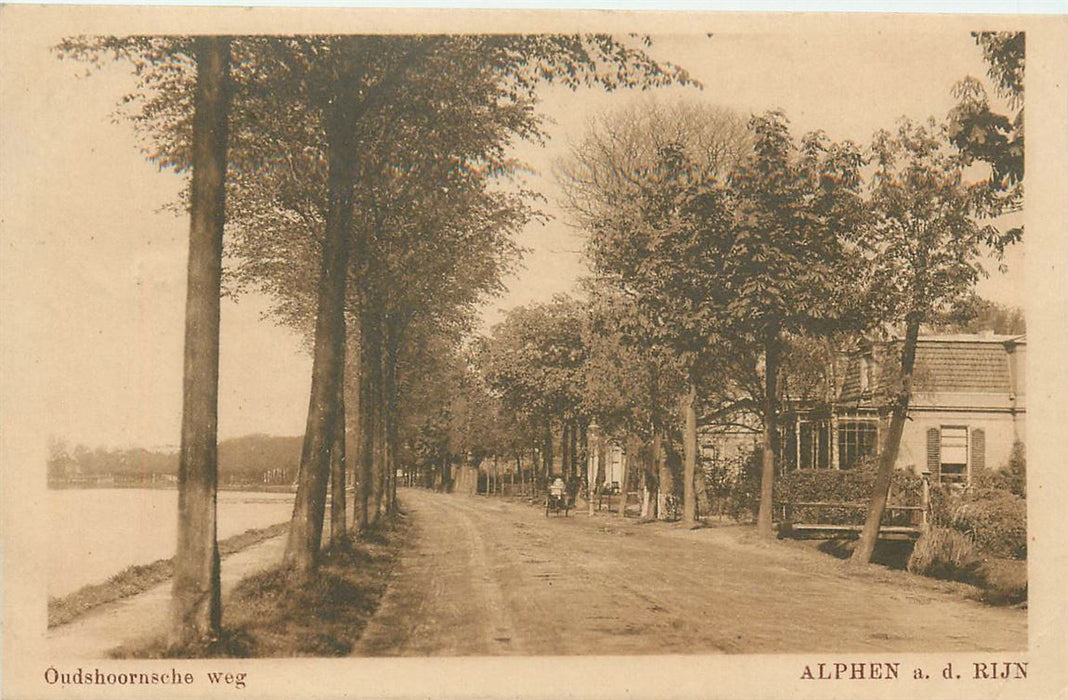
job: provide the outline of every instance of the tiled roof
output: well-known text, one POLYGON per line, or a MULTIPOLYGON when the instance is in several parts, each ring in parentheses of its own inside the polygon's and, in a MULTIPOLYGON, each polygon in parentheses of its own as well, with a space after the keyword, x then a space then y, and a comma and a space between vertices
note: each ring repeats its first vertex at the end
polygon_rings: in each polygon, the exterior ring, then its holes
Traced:
POLYGON ((951 341, 925 341, 920 342, 917 347, 916 370, 914 376, 914 390, 923 392, 1010 393, 1012 389, 1007 354, 1002 344, 989 342, 951 341))
MULTIPOLYGON (((1013 392, 1006 344, 1026 344, 1024 336, 957 335, 953 336, 924 336, 919 339, 913 381, 913 391, 918 394, 998 394, 1007 397, 1013 392)), ((861 391, 861 357, 854 357, 848 365, 839 399, 848 402, 863 401, 867 395, 861 391)), ((893 356, 900 352, 900 340, 883 347, 876 355, 893 356)), ((881 384, 889 379, 873 370, 872 383, 881 384)))

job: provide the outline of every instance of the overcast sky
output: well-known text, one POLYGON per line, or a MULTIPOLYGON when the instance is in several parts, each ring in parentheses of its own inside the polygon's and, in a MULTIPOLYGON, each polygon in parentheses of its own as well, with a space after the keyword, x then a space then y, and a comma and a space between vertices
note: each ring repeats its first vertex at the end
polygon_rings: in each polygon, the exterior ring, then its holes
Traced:
MULTIPOLYGON (((0 191, 7 245, 4 286, 33 301, 8 315, 4 328, 24 335, 27 347, 36 347, 34 386, 48 411, 54 435, 90 445, 175 445, 179 434, 187 220, 160 210, 177 195, 181 177, 161 172, 142 158, 130 126, 110 120, 118 96, 131 85, 124 66, 113 66, 86 79, 81 65, 56 60, 47 50, 61 37, 43 34, 24 44, 17 61, 4 61, 7 96, 19 96, 4 105, 6 138, 2 155, 9 178, 0 191)), ((661 99, 685 94, 747 114, 777 107, 784 109, 798 133, 821 128, 832 138, 866 142, 877 128, 891 128, 898 117, 944 116, 952 104, 951 86, 964 75, 986 73, 980 54, 968 34, 765 34, 655 37, 653 53, 687 68, 706 88, 662 90, 661 99)), ((300 338, 262 318, 267 300, 247 296, 238 303, 223 301, 220 395, 220 438, 252 433, 301 434, 307 411, 310 360, 300 338)), ((584 271, 581 236, 558 218, 524 232, 521 243, 532 250, 521 273, 508 281, 509 293, 486 304, 484 323, 488 327, 507 309, 569 291, 584 271)), ((551 200, 555 195, 550 165, 565 152, 567 140, 579 140, 592 114, 650 95, 627 93, 568 92, 554 89, 545 93, 544 109, 554 120, 549 148, 519 147, 516 152, 542 174, 533 181, 551 200)), ((996 273, 979 288, 984 297, 1022 306, 1022 248, 1009 254, 1009 275, 996 273)))

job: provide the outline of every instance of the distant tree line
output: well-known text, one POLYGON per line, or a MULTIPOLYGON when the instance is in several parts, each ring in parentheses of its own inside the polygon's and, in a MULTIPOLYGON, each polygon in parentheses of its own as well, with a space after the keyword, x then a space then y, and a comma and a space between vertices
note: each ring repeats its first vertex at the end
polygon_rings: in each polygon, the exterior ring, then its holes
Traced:
MULTIPOLYGON (((60 438, 50 441, 47 465, 49 482, 58 485, 77 483, 80 477, 115 476, 119 483, 139 484, 152 481, 154 475, 175 477, 178 472, 178 452, 171 450, 165 451, 140 448, 90 448, 82 444, 69 445, 60 438)), ((258 434, 219 441, 219 480, 222 485, 290 485, 294 483, 299 463, 301 437, 281 437, 258 434)))

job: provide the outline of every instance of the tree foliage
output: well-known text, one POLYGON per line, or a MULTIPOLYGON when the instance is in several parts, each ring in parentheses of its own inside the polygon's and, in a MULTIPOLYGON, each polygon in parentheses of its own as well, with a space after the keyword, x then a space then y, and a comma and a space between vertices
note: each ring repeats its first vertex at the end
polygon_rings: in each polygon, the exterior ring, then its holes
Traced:
POLYGON ((558 296, 552 302, 514 309, 494 329, 486 347, 485 366, 489 382, 509 409, 539 421, 578 414, 582 405, 583 371, 587 353, 583 335, 584 313, 578 302, 566 296, 558 296))
POLYGON ((890 322, 903 323, 911 316, 923 320, 950 314, 955 307, 968 300, 974 285, 984 273, 980 255, 985 244, 996 244, 1000 234, 993 225, 979 225, 973 217, 963 162, 947 148, 946 127, 931 120, 922 124, 903 120, 895 131, 880 131, 873 137, 872 158, 876 168, 869 188, 874 219, 872 225, 864 228, 864 245, 873 263, 869 282, 878 317, 890 322))
POLYGON ((989 332, 1006 335, 1021 335, 1026 333, 1026 322, 1023 310, 1018 307, 1010 306, 991 301, 971 292, 955 307, 950 315, 932 320, 931 327, 944 332, 975 333, 989 332))
MULTIPOLYGON (((986 32, 972 33, 988 65, 988 77, 992 81, 995 92, 1006 104, 1011 112, 1001 113, 992 107, 986 90, 980 80, 970 76, 959 82, 954 89, 958 102, 949 115, 947 137, 959 152, 966 166, 978 161, 989 165, 989 176, 970 186, 974 209, 979 216, 992 217, 1019 210, 1022 206, 1024 191, 1024 90, 1026 38, 1024 32, 986 32)), ((1023 228, 1012 228, 1003 232, 993 242, 995 251, 1001 253, 1005 247, 1021 238, 1023 228)))

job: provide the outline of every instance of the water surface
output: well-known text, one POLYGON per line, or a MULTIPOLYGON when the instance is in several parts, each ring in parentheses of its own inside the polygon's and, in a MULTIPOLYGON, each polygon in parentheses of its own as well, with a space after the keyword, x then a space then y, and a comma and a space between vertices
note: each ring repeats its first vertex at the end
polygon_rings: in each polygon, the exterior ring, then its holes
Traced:
MULTIPOLYGON (((177 490, 141 489, 68 489, 48 491, 52 531, 55 536, 54 550, 48 564, 48 596, 62 596, 87 584, 101 582, 128 566, 147 563, 174 556, 177 533, 177 490)), ((220 491, 218 495, 218 536, 220 540, 252 528, 260 528, 287 521, 291 515, 294 495, 290 493, 220 491)))

